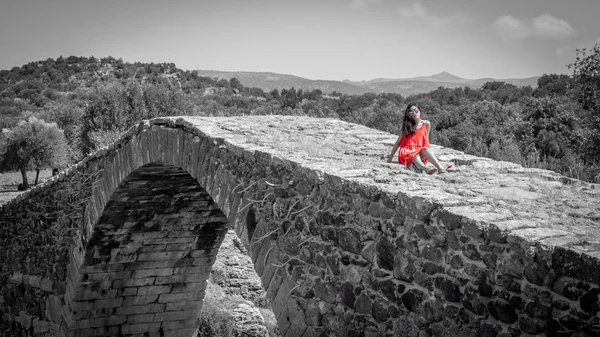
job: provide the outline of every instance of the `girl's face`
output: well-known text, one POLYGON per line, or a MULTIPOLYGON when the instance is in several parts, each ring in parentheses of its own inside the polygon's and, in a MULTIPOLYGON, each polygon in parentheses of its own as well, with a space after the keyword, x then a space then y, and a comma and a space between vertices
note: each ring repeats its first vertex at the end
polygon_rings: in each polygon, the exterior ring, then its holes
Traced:
POLYGON ((409 109, 408 113, 411 118, 415 121, 418 121, 420 117, 420 111, 417 106, 413 106, 409 109))

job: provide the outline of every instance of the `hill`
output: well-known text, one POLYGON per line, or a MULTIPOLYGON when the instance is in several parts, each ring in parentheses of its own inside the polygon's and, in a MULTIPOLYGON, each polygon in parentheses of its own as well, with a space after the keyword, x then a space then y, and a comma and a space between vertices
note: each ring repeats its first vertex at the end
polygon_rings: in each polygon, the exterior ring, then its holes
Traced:
POLYGON ((235 77, 246 87, 256 87, 269 92, 274 89, 291 88, 310 90, 318 89, 326 93, 336 92, 351 95, 370 93, 396 93, 405 96, 433 91, 439 87, 451 88, 464 87, 475 89, 481 88, 484 83, 493 81, 504 82, 518 86, 527 86, 536 87, 539 76, 524 78, 492 79, 494 78, 465 79, 447 72, 443 72, 429 76, 423 76, 408 78, 391 79, 387 78, 379 78, 367 81, 353 81, 313 80, 292 75, 267 72, 244 72, 209 70, 198 70, 198 74, 202 76, 220 79, 229 79, 235 77))
POLYGON ((201 76, 219 79, 230 79, 234 77, 238 79, 243 86, 248 87, 254 87, 259 88, 265 91, 271 91, 275 89, 280 90, 283 88, 293 88, 311 91, 317 89, 327 93, 337 92, 342 94, 357 95, 370 92, 368 89, 354 83, 340 81, 324 80, 314 80, 303 78, 298 76, 268 72, 243 72, 227 71, 205 70, 198 70, 198 75, 201 76))

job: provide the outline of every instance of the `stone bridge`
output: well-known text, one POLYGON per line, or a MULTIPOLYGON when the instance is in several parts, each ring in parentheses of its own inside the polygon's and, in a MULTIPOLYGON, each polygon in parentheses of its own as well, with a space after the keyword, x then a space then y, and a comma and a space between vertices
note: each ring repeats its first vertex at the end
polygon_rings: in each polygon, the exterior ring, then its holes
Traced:
POLYGON ((298 117, 269 116, 265 117, 213 118, 184 117, 156 119, 138 125, 112 145, 0 207, 0 334, 31 336, 194 336, 211 266, 227 229, 233 227, 249 252, 269 298, 282 336, 600 336, 600 187, 566 178, 552 172, 470 156, 454 150, 433 146, 443 160, 455 162, 456 172, 427 176, 384 161, 397 136, 336 120, 298 117))

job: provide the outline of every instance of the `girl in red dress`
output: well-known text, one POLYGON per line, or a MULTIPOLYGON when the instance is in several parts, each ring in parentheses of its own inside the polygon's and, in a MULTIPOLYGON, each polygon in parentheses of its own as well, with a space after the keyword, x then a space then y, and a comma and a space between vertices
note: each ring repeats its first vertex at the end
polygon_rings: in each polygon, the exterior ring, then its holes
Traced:
POLYGON ((417 169, 432 174, 436 172, 441 173, 447 172, 442 166, 430 148, 429 138, 430 126, 430 122, 425 120, 420 120, 420 110, 415 104, 409 104, 406 108, 400 135, 397 140, 387 161, 392 162, 393 157, 399 148, 398 159, 399 163, 408 167, 413 166, 417 169), (433 168, 426 165, 430 160, 434 167, 433 168))

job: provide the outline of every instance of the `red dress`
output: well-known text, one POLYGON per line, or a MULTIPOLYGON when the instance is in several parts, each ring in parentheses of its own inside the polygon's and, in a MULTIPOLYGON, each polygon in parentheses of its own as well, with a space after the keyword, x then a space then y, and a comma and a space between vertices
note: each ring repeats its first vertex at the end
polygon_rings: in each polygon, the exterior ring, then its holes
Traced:
MULTIPOLYGON (((425 147, 429 148, 430 144, 428 138, 428 133, 426 123, 424 123, 411 135, 402 137, 400 141, 399 147, 398 160, 400 164, 407 166, 411 164, 413 159, 415 155, 420 155, 423 148, 425 147)), ((425 164, 429 161, 425 158, 422 160, 425 164)))

